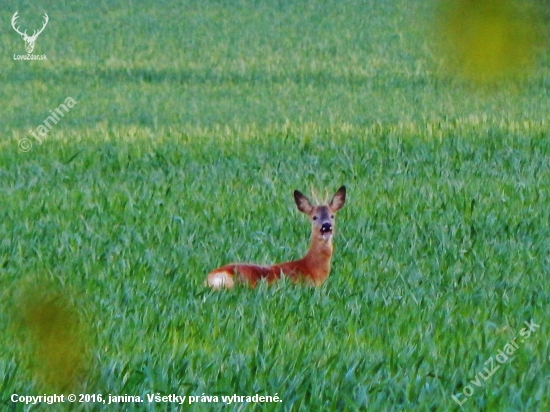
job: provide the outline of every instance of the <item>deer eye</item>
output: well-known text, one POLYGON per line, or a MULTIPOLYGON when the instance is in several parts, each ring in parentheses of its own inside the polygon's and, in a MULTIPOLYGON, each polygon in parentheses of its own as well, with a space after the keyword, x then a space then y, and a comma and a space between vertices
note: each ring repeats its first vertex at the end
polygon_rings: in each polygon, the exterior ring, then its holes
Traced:
POLYGON ((334 215, 331 215, 331 218, 334 219, 334 215))
POLYGON ((317 220, 318 217, 317 216, 313 216, 312 220, 313 218, 313 220, 317 220))

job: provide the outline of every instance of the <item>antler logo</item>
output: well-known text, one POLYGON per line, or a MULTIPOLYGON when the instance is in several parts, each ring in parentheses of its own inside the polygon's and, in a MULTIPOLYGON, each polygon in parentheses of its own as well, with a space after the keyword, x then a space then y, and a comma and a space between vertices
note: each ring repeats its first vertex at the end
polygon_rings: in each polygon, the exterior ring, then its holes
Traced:
POLYGON ((44 22, 42 27, 39 31, 34 30, 32 36, 27 35, 26 30, 22 33, 17 26, 16 28, 16 21, 18 17, 18 11, 16 11, 12 18, 12 21, 11 21, 13 29, 20 35, 25 42, 25 47, 28 54, 32 53, 37 38, 46 26, 49 20, 48 16, 45 12, 44 17, 44 22))

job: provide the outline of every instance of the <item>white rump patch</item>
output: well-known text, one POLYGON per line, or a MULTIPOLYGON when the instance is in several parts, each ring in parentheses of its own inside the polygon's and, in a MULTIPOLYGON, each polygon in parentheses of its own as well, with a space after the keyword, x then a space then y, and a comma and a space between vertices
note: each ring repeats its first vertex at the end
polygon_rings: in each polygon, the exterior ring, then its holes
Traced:
POLYGON ((225 271, 210 273, 207 278, 207 285, 216 290, 218 289, 225 288, 231 289, 234 285, 233 277, 229 272, 225 271))

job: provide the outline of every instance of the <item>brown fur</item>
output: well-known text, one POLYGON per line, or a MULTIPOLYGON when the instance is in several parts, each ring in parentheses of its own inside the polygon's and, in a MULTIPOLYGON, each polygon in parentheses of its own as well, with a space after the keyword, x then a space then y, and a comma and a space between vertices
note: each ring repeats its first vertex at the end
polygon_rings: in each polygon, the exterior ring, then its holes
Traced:
POLYGON ((232 288, 234 283, 245 283, 254 288, 259 280, 264 279, 269 283, 276 281, 283 274, 294 282, 302 281, 317 286, 322 285, 329 276, 330 268, 330 262, 333 251, 332 238, 334 231, 335 213, 345 204, 346 187, 342 186, 336 193, 328 205, 313 206, 305 196, 298 191, 294 192, 295 201, 299 210, 308 215, 312 224, 311 241, 309 249, 305 256, 298 260, 267 266, 242 263, 229 264, 218 268, 210 272, 207 277, 206 284, 215 289, 223 287, 232 288), (326 229, 331 226, 330 235, 326 234, 322 229, 326 229), (223 282, 227 277, 231 278, 229 282, 223 282))

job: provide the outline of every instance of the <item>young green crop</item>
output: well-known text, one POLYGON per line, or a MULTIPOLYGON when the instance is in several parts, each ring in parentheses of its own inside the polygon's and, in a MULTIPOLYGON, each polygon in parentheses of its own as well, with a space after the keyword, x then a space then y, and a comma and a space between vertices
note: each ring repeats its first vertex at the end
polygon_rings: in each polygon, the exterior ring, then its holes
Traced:
MULTIPOLYGON (((514 353, 515 358, 474 389, 464 408, 548 410, 548 310, 550 154, 547 83, 548 65, 542 60, 538 73, 520 83, 492 85, 480 92, 439 72, 420 25, 429 7, 419 2, 244 2, 221 5, 214 2, 167 2, 131 8, 115 2, 83 4, 70 11, 53 2, 46 9, 51 21, 36 43, 37 53, 46 52, 49 61, 7 65, 0 75, 3 105, 0 178, 0 326, 5 332, 0 343, 0 404, 4 410, 25 410, 10 396, 71 393, 142 396, 143 404, 72 404, 74 410, 180 410, 177 404, 149 403, 146 395, 278 395, 280 403, 228 405, 227 410, 459 410, 452 396, 462 392, 485 366, 484 362, 518 335, 526 320, 541 325, 514 353), (319 290, 286 282, 215 293, 202 285, 208 271, 226 262, 245 261, 268 264, 301 257, 308 246, 309 222, 294 208, 293 189, 324 197, 344 183, 348 189, 346 207, 339 212, 331 274, 319 290), (35 373, 42 352, 32 348, 55 335, 33 335, 33 323, 25 323, 23 301, 47 308, 57 328, 68 318, 89 358, 70 388, 35 373), (79 101, 39 144, 36 140, 27 154, 18 151, 18 140, 28 136, 67 95, 79 101)), ((3 51, 22 47, 20 38, 2 37, 3 51)), ((197 410, 220 410, 223 402, 186 405, 197 410)), ((44 410, 64 410, 67 405, 42 405, 44 410)))

